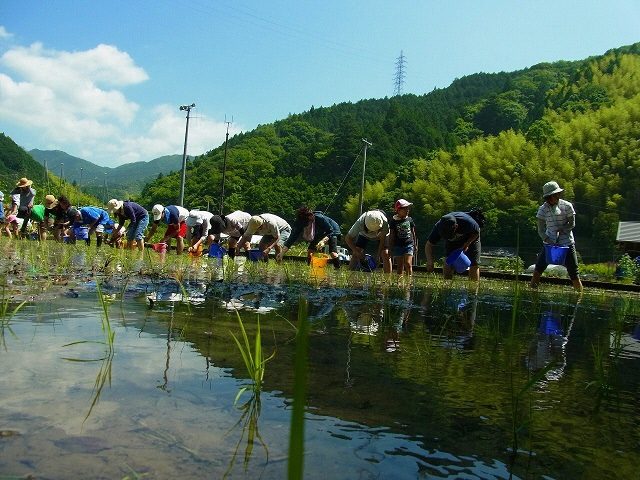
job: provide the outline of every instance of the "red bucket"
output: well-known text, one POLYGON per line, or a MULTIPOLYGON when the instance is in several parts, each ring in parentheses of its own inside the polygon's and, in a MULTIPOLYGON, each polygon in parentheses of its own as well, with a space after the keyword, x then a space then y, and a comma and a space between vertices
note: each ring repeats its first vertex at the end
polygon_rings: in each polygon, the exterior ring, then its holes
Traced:
POLYGON ((152 249, 157 252, 160 253, 165 253, 167 250, 167 244, 165 243, 157 243, 152 245, 152 249))

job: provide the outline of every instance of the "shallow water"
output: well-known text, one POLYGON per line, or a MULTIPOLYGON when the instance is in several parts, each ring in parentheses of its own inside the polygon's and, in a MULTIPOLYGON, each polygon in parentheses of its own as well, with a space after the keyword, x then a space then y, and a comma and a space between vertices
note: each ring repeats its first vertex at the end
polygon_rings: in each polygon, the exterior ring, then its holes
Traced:
POLYGON ((27 304, 4 324, 0 357, 0 476, 47 478, 214 478, 285 478, 287 467, 297 312, 301 297, 309 301, 310 334, 307 413, 305 427, 305 478, 635 478, 640 442, 640 311, 636 302, 616 297, 593 299, 529 297, 521 299, 515 312, 512 292, 474 295, 464 289, 350 290, 247 284, 189 284, 186 293, 170 282, 130 286, 120 302, 121 283, 102 284, 115 337, 112 356, 104 342, 102 310, 93 283, 82 284, 27 304), (249 382, 230 332, 238 334, 237 308, 252 339, 259 315, 265 351, 277 353, 267 366, 264 389, 257 403, 246 392, 234 407, 236 392, 249 382))

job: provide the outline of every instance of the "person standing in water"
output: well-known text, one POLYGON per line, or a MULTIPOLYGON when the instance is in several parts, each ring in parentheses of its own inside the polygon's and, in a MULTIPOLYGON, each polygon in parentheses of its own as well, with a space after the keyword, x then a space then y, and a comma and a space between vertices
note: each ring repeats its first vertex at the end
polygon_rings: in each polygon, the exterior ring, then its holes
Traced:
POLYGON ((416 241, 415 226, 413 220, 409 215, 409 209, 412 203, 404 199, 400 199, 395 202, 394 206, 395 214, 389 219, 390 237, 390 246, 391 254, 397 266, 397 273, 402 276, 404 272, 410 277, 412 274, 412 264, 416 241))
MULTIPOLYGON (((564 191, 556 181, 550 181, 543 185, 543 194, 544 202, 539 208, 536 215, 538 233, 544 244, 550 244, 569 247, 569 251, 565 258, 564 265, 567 269, 568 274, 576 291, 582 291, 583 287, 579 275, 577 254, 573 232, 575 225, 575 210, 571 203, 561 198, 561 195, 564 191)), ((538 286, 542 274, 548 265, 544 246, 538 255, 530 285, 533 289, 538 286)))

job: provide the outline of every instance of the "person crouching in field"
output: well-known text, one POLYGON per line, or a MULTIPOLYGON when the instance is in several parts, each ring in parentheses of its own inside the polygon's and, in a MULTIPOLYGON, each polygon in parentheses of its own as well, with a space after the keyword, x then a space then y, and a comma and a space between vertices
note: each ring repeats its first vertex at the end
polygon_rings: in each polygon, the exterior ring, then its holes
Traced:
POLYGON ((283 246, 289 237, 291 232, 291 226, 283 219, 275 214, 265 213, 264 214, 252 216, 248 223, 247 228, 239 242, 246 252, 249 252, 251 239, 253 235, 262 235, 258 248, 262 253, 262 260, 266 262, 271 248, 275 249, 276 259, 280 254, 283 246))
POLYGON ((66 196, 61 195, 57 198, 53 195, 45 195, 45 220, 47 228, 53 227, 53 234, 56 241, 62 241, 64 231, 71 223, 67 217, 67 211, 71 206, 70 202, 66 196))
MULTIPOLYGON (((480 234, 481 228, 477 221, 466 212, 455 211, 457 212, 451 212, 441 217, 434 227, 425 244, 425 252, 427 260, 427 272, 433 272, 434 268, 434 260, 433 247, 441 238, 445 238, 445 258, 455 250, 460 249, 464 252, 471 262, 468 275, 470 280, 479 281, 480 275, 479 263, 481 251, 480 234)), ((444 279, 450 279, 453 277, 453 267, 445 263, 443 269, 444 279)))
POLYGON ((103 240, 103 235, 106 227, 113 225, 107 211, 97 207, 83 207, 78 210, 72 207, 68 210, 67 215, 71 222, 74 228, 71 229, 71 238, 75 240, 75 228, 84 226, 88 228, 87 238, 85 240, 87 245, 90 245, 90 238, 94 232, 96 236, 96 243, 97 247, 101 247, 103 240))
POLYGON ((214 215, 210 220, 210 229, 208 233, 207 241, 209 245, 213 243, 219 243, 223 234, 228 235, 228 256, 233 259, 236 255, 238 242, 243 235, 247 228, 252 215, 246 212, 237 210, 223 216, 214 215))
POLYGON ((170 205, 166 207, 157 204, 152 207, 153 221, 150 231, 144 240, 148 241, 151 239, 161 221, 168 226, 160 243, 167 243, 167 249, 170 250, 170 242, 172 238, 176 238, 176 254, 181 255, 184 248, 184 240, 187 234, 187 229, 186 220, 189 215, 189 211, 183 207, 175 205, 170 205))
POLYGON ((409 209, 412 203, 404 199, 400 199, 395 202, 394 206, 395 214, 389 219, 390 237, 390 246, 391 254, 397 266, 397 272, 400 276, 404 273, 410 276, 412 273, 412 264, 416 241, 415 225, 412 218, 409 215, 409 209))
POLYGON ((390 233, 388 220, 384 213, 378 210, 372 210, 364 213, 360 216, 352 226, 345 237, 345 241, 351 252, 351 258, 349 266, 350 270, 357 270, 365 259, 366 251, 369 242, 373 240, 378 242, 375 254, 375 258, 382 261, 384 273, 391 273, 391 259, 388 247, 390 233))
POLYGON ((210 224, 211 219, 214 215, 212 213, 202 210, 193 209, 189 211, 189 215, 186 220, 187 232, 187 238, 190 244, 188 252, 195 256, 199 256, 202 255, 202 250, 206 242, 211 223, 210 224))
POLYGON ((112 243, 117 244, 119 238, 122 234, 122 228, 127 221, 130 221, 126 231, 127 241, 127 248, 134 249, 134 243, 135 241, 140 252, 144 252, 144 234, 149 222, 149 216, 147 210, 135 202, 129 201, 122 201, 115 199, 111 199, 107 205, 107 211, 117 217, 118 221, 118 229, 113 232, 112 243))
POLYGON ((333 264, 336 269, 340 266, 337 249, 338 238, 341 234, 340 228, 334 220, 326 216, 320 211, 313 211, 305 206, 301 206, 296 213, 296 220, 294 223, 291 234, 284 244, 282 250, 278 255, 277 260, 281 262, 282 258, 295 242, 302 240, 309 242, 307 254, 308 263, 310 263, 312 255, 317 251, 318 244, 325 239, 328 239, 329 251, 333 264))

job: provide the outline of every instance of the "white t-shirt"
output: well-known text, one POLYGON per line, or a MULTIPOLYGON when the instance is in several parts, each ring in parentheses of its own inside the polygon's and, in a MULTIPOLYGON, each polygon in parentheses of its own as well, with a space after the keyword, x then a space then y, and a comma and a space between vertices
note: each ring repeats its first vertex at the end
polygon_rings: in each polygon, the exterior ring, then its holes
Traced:
POLYGON ((265 220, 265 221, 257 230, 254 234, 259 235, 268 235, 276 238, 280 237, 280 232, 286 230, 290 231, 291 229, 290 225, 285 220, 278 216, 273 214, 266 213, 259 216, 265 220))
POLYGON ((225 216, 227 223, 227 227, 221 232, 228 235, 233 238, 240 238, 243 234, 247 227, 251 216, 249 213, 243 211, 237 210, 225 216))
POLYGON ((378 213, 383 220, 382 228, 376 231, 371 231, 366 228, 365 219, 370 212, 365 212, 355 222, 347 234, 350 237, 355 239, 360 234, 369 239, 374 240, 383 237, 389 236, 390 232, 388 220, 385 215, 380 212, 378 213))

